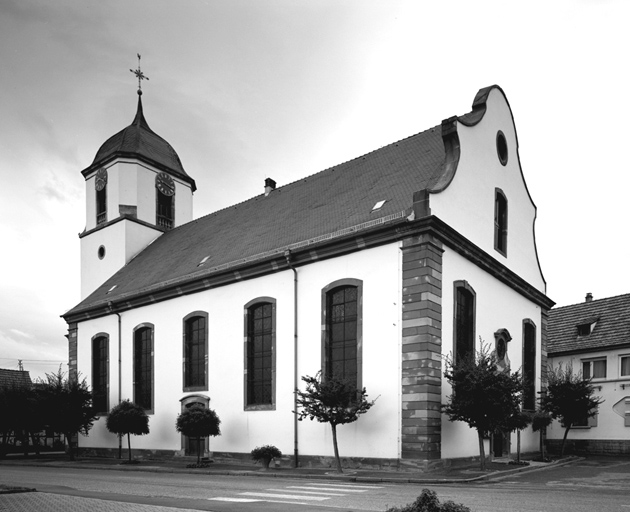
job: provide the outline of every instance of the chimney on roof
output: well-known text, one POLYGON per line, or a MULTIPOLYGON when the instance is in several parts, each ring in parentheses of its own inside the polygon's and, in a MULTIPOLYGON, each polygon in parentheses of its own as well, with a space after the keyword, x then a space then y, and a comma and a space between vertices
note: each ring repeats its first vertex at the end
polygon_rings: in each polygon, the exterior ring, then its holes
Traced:
POLYGON ((276 186, 276 182, 272 179, 270 178, 266 178, 265 181, 265 185, 264 190, 265 196, 269 195, 271 191, 275 190, 276 186))
POLYGON ((585 302, 591 302, 593 300, 593 296, 591 292, 588 292, 585 297, 585 302))

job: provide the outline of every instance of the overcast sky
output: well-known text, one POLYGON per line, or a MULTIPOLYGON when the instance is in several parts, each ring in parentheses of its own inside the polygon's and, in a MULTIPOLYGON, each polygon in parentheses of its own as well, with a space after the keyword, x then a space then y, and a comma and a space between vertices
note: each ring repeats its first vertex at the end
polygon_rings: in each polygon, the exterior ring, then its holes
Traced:
POLYGON ((137 82, 128 69, 137 67, 137 52, 142 55, 144 113, 150 127, 174 146, 188 174, 197 181, 193 214, 198 217, 262 193, 264 178, 271 177, 281 186, 439 124, 442 119, 469 112, 476 92, 493 83, 502 86, 512 109, 519 138, 521 165, 538 213, 536 233, 539 256, 550 298, 560 305, 582 302, 587 291, 601 298, 630 292, 629 273, 627 147, 630 140, 629 2, 623 0, 523 1, 452 0, 448 2, 391 0, 244 0, 186 1, 0 0, 0 272, 0 367, 17 369, 19 358, 34 379, 67 364, 66 324, 59 316, 79 302, 79 238, 85 226, 84 181, 80 171, 90 165, 101 143, 134 120, 137 82))

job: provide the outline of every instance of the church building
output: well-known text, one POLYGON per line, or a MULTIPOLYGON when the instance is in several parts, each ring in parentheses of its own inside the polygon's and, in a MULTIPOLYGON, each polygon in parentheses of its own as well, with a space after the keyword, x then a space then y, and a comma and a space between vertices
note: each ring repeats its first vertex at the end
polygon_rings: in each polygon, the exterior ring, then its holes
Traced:
MULTIPOLYGON (((529 380, 524 406, 532 410, 545 377, 547 317, 551 305, 537 255, 535 233, 536 208, 525 182, 519 159, 518 140, 511 108, 501 87, 491 86, 477 92, 470 112, 349 161, 281 186, 268 178, 257 197, 194 220, 192 205, 199 169, 189 176, 173 147, 148 127, 140 95, 134 122, 102 144, 91 164, 82 171, 86 187, 86 228, 81 234, 81 302, 63 315, 68 324, 70 369, 88 380, 100 415, 88 437, 79 438, 80 449, 106 454, 118 450, 118 438, 104 427, 108 410, 127 398, 147 409, 151 434, 134 439, 134 449, 164 456, 193 454, 196 446, 174 430, 177 414, 195 402, 214 409, 221 419, 221 435, 208 441, 204 451, 218 457, 247 457, 254 447, 272 443, 286 455, 285 464, 327 463, 334 453, 329 425, 297 420, 294 389, 305 387, 300 377, 332 374, 354 380, 377 403, 356 422, 338 428, 340 453, 350 464, 417 464, 478 455, 477 433, 462 422, 451 422, 439 411, 451 390, 443 375, 444 357, 462 358, 479 348, 482 341, 496 351, 502 369, 522 370, 529 380)), ((507 433, 486 442, 496 456, 516 450, 516 435, 507 433)), ((540 437, 529 428, 520 435, 522 452, 536 452, 540 437)))

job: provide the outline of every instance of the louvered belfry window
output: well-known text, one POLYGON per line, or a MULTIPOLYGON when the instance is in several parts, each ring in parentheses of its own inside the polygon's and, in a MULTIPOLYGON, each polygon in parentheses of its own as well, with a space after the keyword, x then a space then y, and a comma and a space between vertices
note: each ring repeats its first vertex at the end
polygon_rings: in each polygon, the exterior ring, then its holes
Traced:
POLYGON ((358 318, 358 289, 354 286, 343 286, 331 290, 327 295, 327 309, 326 313, 328 337, 326 365, 326 376, 347 380, 357 384, 357 370, 358 338, 357 334, 358 318))
POLYGON ((257 303, 247 309, 247 405, 260 405, 272 403, 273 358, 273 303, 257 303))

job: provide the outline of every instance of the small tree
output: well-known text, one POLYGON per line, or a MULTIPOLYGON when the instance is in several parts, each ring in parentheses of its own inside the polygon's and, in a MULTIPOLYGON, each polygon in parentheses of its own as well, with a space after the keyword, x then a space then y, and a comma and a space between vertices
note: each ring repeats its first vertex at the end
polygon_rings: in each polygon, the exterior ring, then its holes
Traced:
POLYGON ((541 398, 541 407, 543 411, 548 413, 552 418, 560 421, 565 430, 561 446, 561 456, 564 455, 565 444, 570 428, 588 418, 595 416, 598 406, 604 401, 599 397, 594 397, 594 388, 591 383, 591 379, 583 379, 581 372, 574 373, 572 365, 564 367, 560 364, 556 369, 549 368, 547 380, 547 391, 541 398))
POLYGON ((497 371, 495 355, 489 353, 489 349, 482 341, 480 350, 474 355, 455 364, 450 357, 446 359, 444 375, 452 387, 452 393, 447 398, 448 402, 442 406, 442 411, 453 421, 462 421, 477 430, 478 437, 481 469, 485 471, 485 450, 483 440, 495 431, 513 431, 511 420, 519 414, 522 394, 522 379, 518 372, 513 374, 497 371))
POLYGON ((544 435, 546 427, 553 421, 549 413, 543 411, 539 409, 533 414, 532 421, 532 428, 534 432, 539 432, 539 442, 541 458, 541 461, 545 461, 546 459, 544 439, 544 435))
POLYGON ((520 463, 521 461, 521 431, 528 427, 532 422, 533 418, 533 414, 529 412, 525 411, 517 411, 516 414, 508 419, 508 431, 517 431, 517 462, 520 463))
POLYGON ((219 426, 221 422, 215 411, 207 408, 200 404, 194 404, 185 410, 177 417, 176 424, 176 430, 187 437, 197 438, 197 464, 200 464, 201 452, 201 440, 211 436, 217 436, 221 434, 219 426))
POLYGON ((129 462, 132 462, 130 435, 144 435, 149 434, 149 419, 143 407, 127 400, 126 400, 113 407, 107 416, 106 425, 107 430, 120 436, 126 434, 128 439, 128 452, 129 462))
POLYGON ((46 381, 38 383, 37 392, 43 412, 43 423, 55 432, 64 434, 68 444, 68 452, 70 459, 74 459, 73 438, 78 434, 87 435, 97 417, 92 406, 92 394, 84 378, 80 381, 80 374, 75 378, 66 378, 66 374, 60 369, 54 374, 46 374, 46 381))
POLYGON ((306 391, 296 390, 297 396, 297 403, 301 410, 297 413, 300 421, 306 418, 331 425, 334 453, 338 472, 343 473, 339 455, 337 437, 337 425, 351 423, 357 420, 359 416, 367 412, 373 405, 375 401, 368 402, 365 388, 359 390, 355 384, 346 380, 330 377, 323 379, 320 370, 315 377, 303 376, 302 380, 306 383, 306 391))

